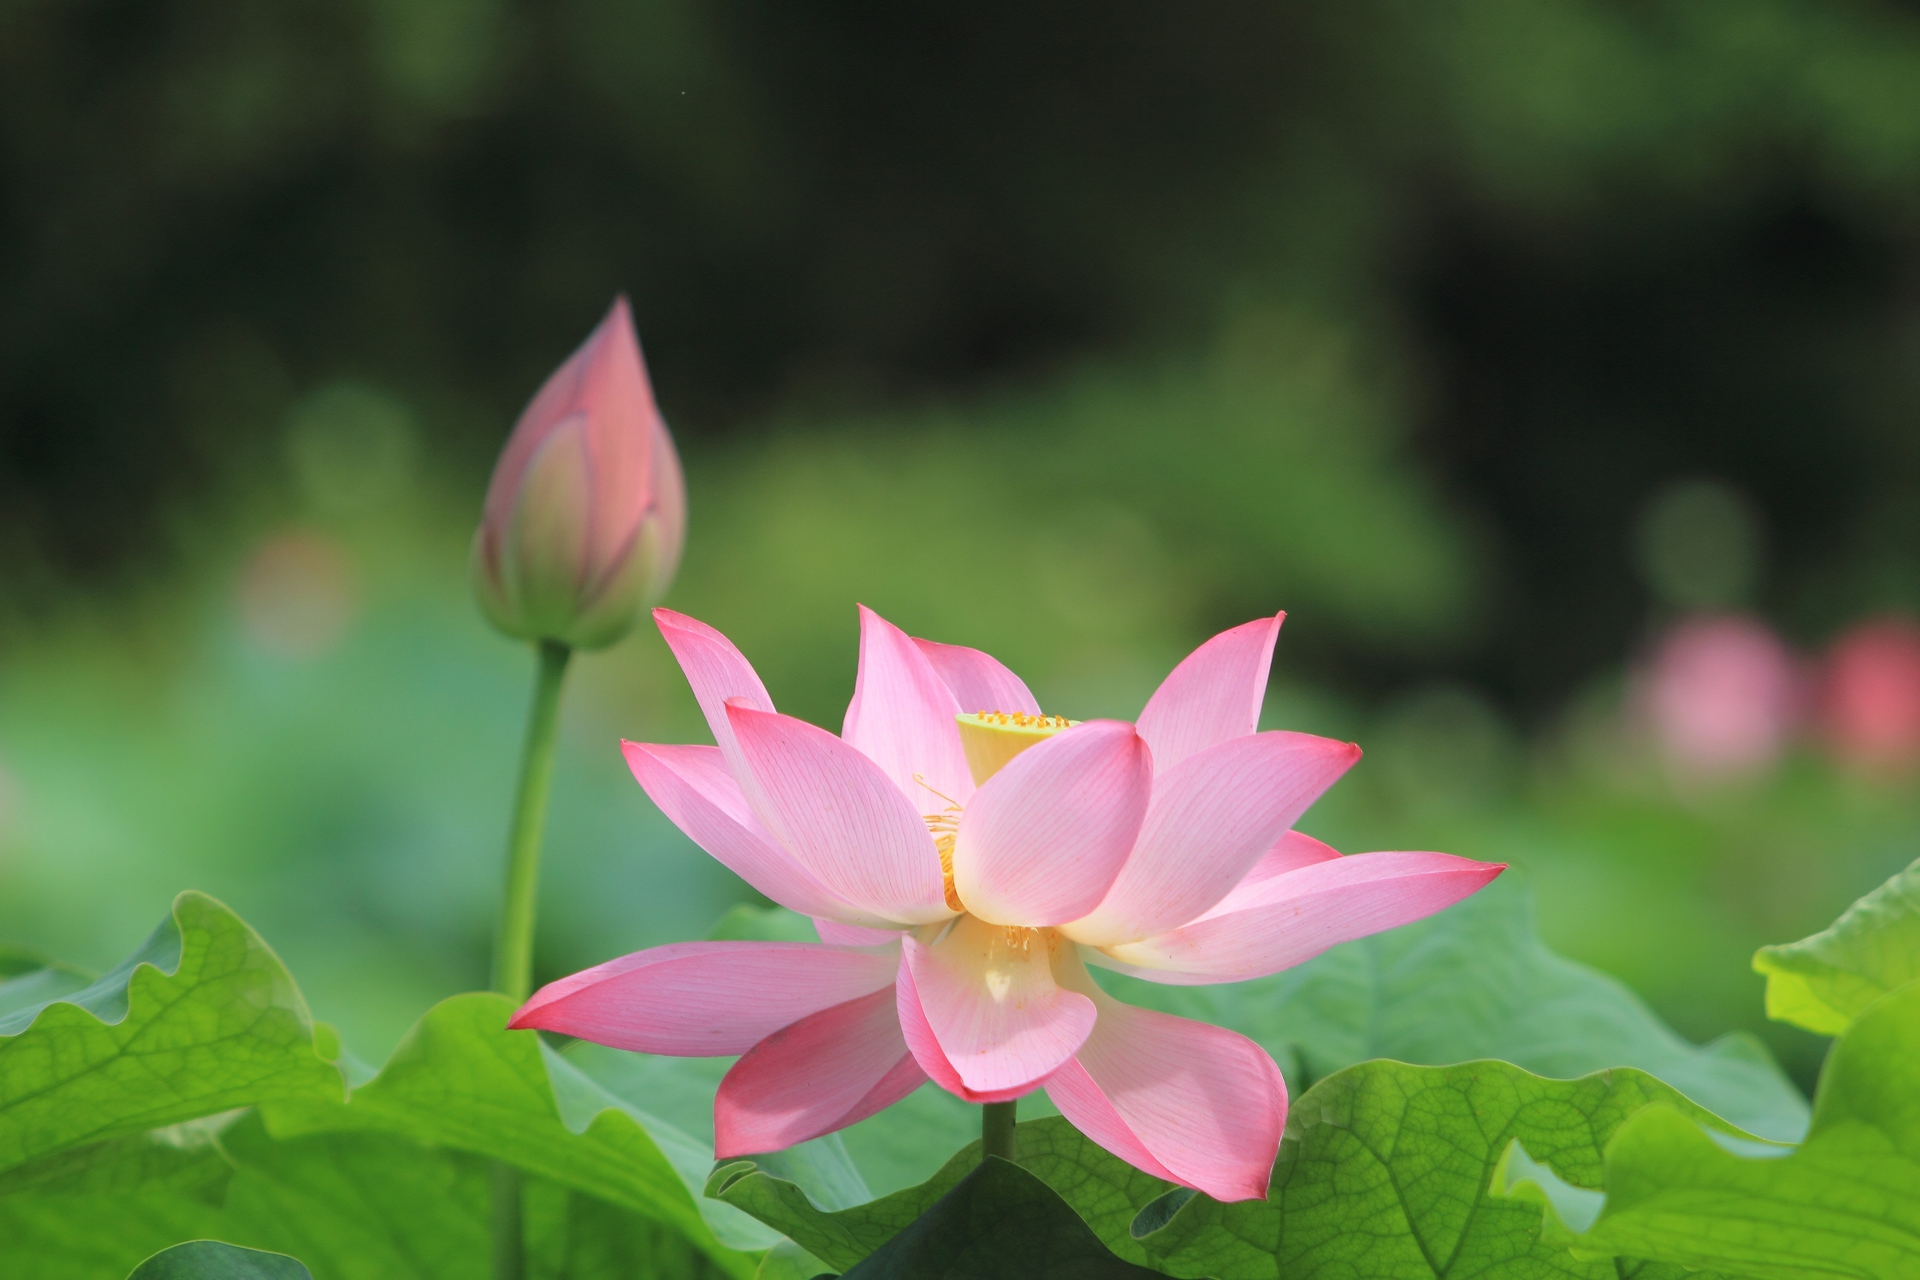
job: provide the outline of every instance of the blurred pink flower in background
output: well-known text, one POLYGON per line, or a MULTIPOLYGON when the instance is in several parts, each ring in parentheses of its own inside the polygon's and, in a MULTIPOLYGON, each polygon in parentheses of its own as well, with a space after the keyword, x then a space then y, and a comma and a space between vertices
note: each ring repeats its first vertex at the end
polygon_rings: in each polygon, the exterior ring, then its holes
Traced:
POLYGON ((1793 658, 1784 643, 1761 621, 1748 615, 1701 615, 1682 620, 1663 637, 1640 684, 1641 704, 1675 777, 1689 781, 1733 778, 1762 772, 1776 761, 1794 726, 1800 702, 1793 658))
POLYGON ((1881 617, 1856 624, 1834 641, 1826 657, 1819 692, 1819 714, 1823 733, 1837 755, 1851 764, 1875 772, 1899 771, 1920 761, 1920 623, 1901 617, 1881 617))
POLYGON ((611 644, 628 633, 644 607, 663 594, 678 568, 686 527, 686 496, 680 462, 654 399, 626 299, 621 296, 582 346, 550 376, 521 415, 492 475, 473 549, 474 585, 487 618, 509 635, 591 649, 611 644))

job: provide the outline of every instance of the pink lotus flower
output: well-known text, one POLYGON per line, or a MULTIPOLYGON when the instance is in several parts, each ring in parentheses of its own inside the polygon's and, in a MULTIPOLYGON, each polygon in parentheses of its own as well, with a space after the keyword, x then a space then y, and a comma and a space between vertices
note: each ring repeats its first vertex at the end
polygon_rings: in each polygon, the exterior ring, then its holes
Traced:
POLYGON ((1821 692, 1821 711, 1826 733, 1835 750, 1848 762, 1872 772, 1898 772, 1920 760, 1920 624, 1895 615, 1859 623, 1837 640, 1827 656, 1821 692))
POLYGON ((641 609, 664 592, 678 567, 687 519, 684 481, 672 440, 654 401, 626 299, 621 297, 581 347, 549 378, 523 412, 495 468, 472 553, 476 595, 489 620, 510 635, 594 649, 617 641, 631 629, 641 609))
POLYGON ((1772 764, 1784 748, 1798 710, 1798 693, 1792 655, 1765 623, 1749 616, 1696 616, 1680 622, 1660 643, 1644 682, 1644 698, 1656 732, 1672 768, 1682 781, 1737 777, 1760 772, 1772 764))
POLYGON ((1343 856, 1290 826, 1360 755, 1354 745, 1293 732, 1255 732, 1279 616, 1219 634, 1175 668, 1134 724, 1046 717, 1019 677, 981 651, 913 639, 863 608, 859 675, 841 736, 778 713, 747 660, 715 629, 662 609, 654 615, 711 724, 718 746, 624 744, 635 778, 681 830, 772 900, 814 917, 822 943, 698 942, 656 947, 547 985, 514 1016, 512 1027, 549 1029, 621 1048, 668 1055, 740 1055, 715 1098, 717 1156, 776 1150, 849 1125, 897 1101, 928 1079, 969 1102, 1002 1102, 1041 1088, 1087 1137, 1142 1170, 1230 1201, 1264 1196, 1284 1123, 1287 1097, 1279 1070, 1257 1043, 1220 1028, 1121 1004, 1092 981, 1088 962, 1176 985, 1236 981, 1294 966, 1334 944, 1426 916, 1475 891, 1504 868, 1430 852, 1343 856))

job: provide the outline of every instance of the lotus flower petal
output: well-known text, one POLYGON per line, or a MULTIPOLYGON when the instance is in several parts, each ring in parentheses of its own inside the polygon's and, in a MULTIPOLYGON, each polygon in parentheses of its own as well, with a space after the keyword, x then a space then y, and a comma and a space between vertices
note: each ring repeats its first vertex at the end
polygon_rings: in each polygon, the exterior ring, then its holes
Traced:
MULTIPOLYGON (((903 942, 906 966, 920 1008, 947 1064, 967 1091, 983 1093, 1030 1089, 1074 1055, 1093 1027, 1096 1009, 1087 996, 1058 987, 1052 973, 1053 951, 1062 944, 1054 934, 1003 929, 964 915, 931 947, 909 935, 903 942)), ((937 1066, 920 1059, 931 1077, 940 1079, 937 1066)))
MULTIPOLYGON (((758 891, 788 909, 815 916, 884 923, 841 899, 783 850, 754 817, 719 748, 694 745, 657 745, 622 741, 623 753, 635 778, 661 811, 694 842, 758 891)), ((861 944, 893 941, 889 936, 862 938, 861 944)))
POLYGON ((903 1040, 892 987, 816 1012, 768 1036, 740 1058, 723 1079, 715 1100, 715 1156, 722 1160, 753 1153, 776 1151, 851 1125, 905 1097, 927 1079, 903 1040))
POLYGON ((1146 747, 1129 723, 1093 720, 1056 734, 1017 756, 979 788, 960 820, 953 855, 955 886, 968 911, 989 923, 1043 927, 1079 918, 1101 902, 1132 848, 1147 808, 1152 782, 1152 763, 1146 747))
POLYGON ((1357 746, 1304 734, 1277 731, 1233 738, 1196 753, 1182 763, 1156 775, 1153 797, 1135 848, 1105 899, 1089 916, 1062 927, 1075 940, 1095 945, 1138 940, 1191 921, 1225 897, 1292 823, 1360 756, 1357 746))
POLYGON ((885 945, 898 942, 902 931, 897 928, 852 925, 829 917, 816 916, 813 921, 816 932, 822 942, 838 945, 859 946, 885 945))
POLYGON ((1215 635, 1182 661, 1157 689, 1138 718, 1139 731, 1152 748, 1156 769, 1164 773, 1197 752, 1230 739, 1251 734, 1257 729, 1274 645, 1285 613, 1267 619, 1260 619, 1215 635))
POLYGON ((974 789, 954 718, 963 710, 922 650, 902 631, 862 605, 860 658, 855 692, 846 713, 842 738, 874 761, 908 798, 917 813, 937 812, 950 803, 964 804, 974 789))
POLYGON ((872 760, 831 733, 800 720, 732 702, 726 707, 734 736, 756 786, 743 789, 765 826, 799 862, 840 898, 883 919, 912 924, 941 921, 953 915, 945 900, 944 879, 938 849, 920 814, 872 760))
POLYGON ((994 711, 1040 715, 1041 707, 1022 680, 1009 669, 986 653, 962 646, 944 644, 917 638, 913 641, 948 686, 963 713, 994 711))
POLYGON ((743 790, 752 785, 751 773, 741 759, 726 705, 735 700, 758 711, 773 712, 774 703, 751 665, 730 640, 715 629, 692 618, 663 608, 653 610, 653 619, 687 679, 718 746, 743 790))
POLYGON ((1302 867, 1338 858, 1342 855, 1330 845, 1290 829, 1281 836, 1250 870, 1234 890, 1236 894, 1253 884, 1302 867))
POLYGON ((903 1036, 918 1064, 929 1078, 942 1089, 970 1103, 985 1104, 1015 1099, 1031 1092, 1034 1086, 1025 1083, 1004 1089, 974 1090, 966 1085, 942 1048, 926 1016, 910 968, 903 962, 896 981, 896 1012, 903 1036))
POLYGON ((1483 863, 1436 852, 1382 852, 1352 855, 1316 863, 1238 888, 1208 913, 1189 924, 1147 940, 1103 948, 1105 954, 1134 976, 1176 985, 1236 981, 1259 977, 1302 963, 1334 945, 1426 917, 1474 893, 1505 870, 1505 864, 1483 863))
POLYGON ((900 961, 896 948, 847 948, 817 944, 731 941, 670 944, 622 957, 546 985, 515 1013, 509 1027, 552 1030, 629 1051, 684 1056, 723 1056, 743 1053, 776 1031, 814 1013, 891 986, 900 961))
POLYGON ((1285 1123, 1288 1102, 1283 1078, 1267 1053, 1257 1043, 1225 1029, 1127 1005, 1101 995, 1098 1024, 1074 1060, 1047 1080, 1047 1094, 1067 1119, 1097 1144, 1137 1167, 1228 1202, 1265 1198, 1285 1123))

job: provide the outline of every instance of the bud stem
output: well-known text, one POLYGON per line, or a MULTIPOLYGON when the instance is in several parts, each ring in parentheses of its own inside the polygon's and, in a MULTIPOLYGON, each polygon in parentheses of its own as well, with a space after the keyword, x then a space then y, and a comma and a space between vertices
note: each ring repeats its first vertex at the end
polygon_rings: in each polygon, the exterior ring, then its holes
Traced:
MULTIPOLYGON (((492 985, 518 1005, 530 995, 540 849, 553 769, 561 691, 572 649, 555 641, 543 640, 538 643, 538 666, 510 826, 504 899, 494 948, 492 985)), ((492 1192, 494 1227, 493 1280, 520 1280, 524 1270, 521 1181, 518 1169, 499 1163, 493 1169, 492 1192)))
POLYGON ((1015 1159, 1015 1132, 1017 1099, 1003 1102, 984 1104, 982 1112, 982 1161, 991 1156, 998 1156, 1009 1161, 1015 1159))
POLYGON ((540 848, 552 774, 561 689, 572 649, 549 639, 538 644, 538 667, 510 827, 505 894, 495 942, 493 984, 518 1006, 530 993, 540 848))

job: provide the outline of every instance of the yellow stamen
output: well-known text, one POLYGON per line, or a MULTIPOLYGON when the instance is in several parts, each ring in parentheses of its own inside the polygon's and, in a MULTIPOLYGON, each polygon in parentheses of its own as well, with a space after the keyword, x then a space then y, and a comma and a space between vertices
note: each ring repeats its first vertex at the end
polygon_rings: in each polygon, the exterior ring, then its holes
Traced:
POLYGON ((923 819, 933 837, 942 867, 944 895, 947 906, 957 913, 965 910, 957 893, 953 865, 957 828, 962 808, 960 804, 928 784, 922 775, 916 773, 913 778, 919 785, 947 802, 946 808, 939 813, 923 815, 923 819))
POLYGON ((1048 737, 1078 723, 1059 716, 984 711, 956 716, 963 748, 976 786, 983 783, 1018 754, 1048 737))

